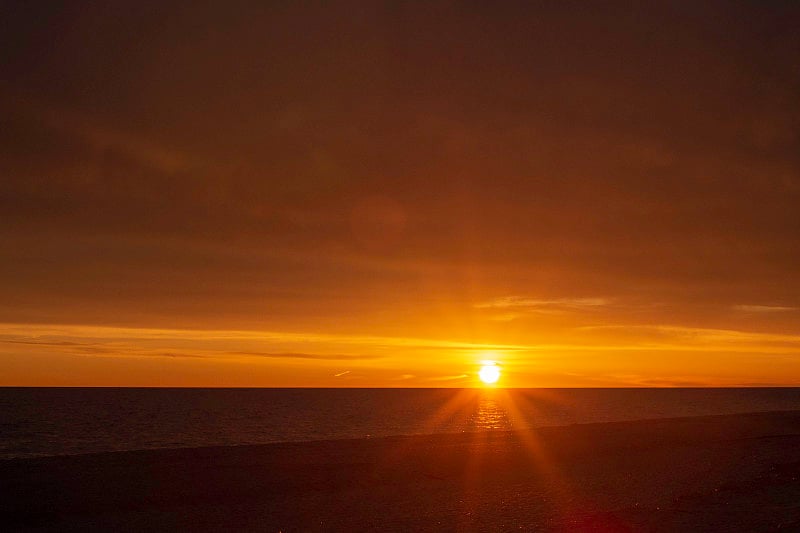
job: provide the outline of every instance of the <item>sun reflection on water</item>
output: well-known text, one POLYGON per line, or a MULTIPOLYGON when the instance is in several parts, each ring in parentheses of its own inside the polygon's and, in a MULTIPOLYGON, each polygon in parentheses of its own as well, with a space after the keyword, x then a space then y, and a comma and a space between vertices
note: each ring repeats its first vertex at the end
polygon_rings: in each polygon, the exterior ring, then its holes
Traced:
POLYGON ((507 412, 495 391, 483 391, 478 399, 477 408, 473 416, 473 423, 475 428, 479 430, 512 430, 512 424, 507 412))

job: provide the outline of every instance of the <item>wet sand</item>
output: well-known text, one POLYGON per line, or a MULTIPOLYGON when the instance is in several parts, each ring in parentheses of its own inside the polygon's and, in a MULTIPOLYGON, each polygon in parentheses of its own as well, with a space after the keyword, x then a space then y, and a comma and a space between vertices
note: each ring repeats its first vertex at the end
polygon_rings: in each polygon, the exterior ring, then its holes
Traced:
POLYGON ((331 531, 510 531, 739 531, 800 530, 800 411, 567 426, 515 433, 501 432, 191 449, 143 451, 0 461, 0 529, 15 531, 172 531, 176 530, 331 531))

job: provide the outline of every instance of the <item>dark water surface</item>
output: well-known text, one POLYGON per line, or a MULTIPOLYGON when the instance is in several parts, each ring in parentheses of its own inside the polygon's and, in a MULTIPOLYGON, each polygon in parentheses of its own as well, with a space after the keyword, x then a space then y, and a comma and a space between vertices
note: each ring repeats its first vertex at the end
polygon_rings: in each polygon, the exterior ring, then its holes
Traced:
POLYGON ((518 428, 669 417, 800 409, 800 388, 652 389, 525 389, 501 390, 443 389, 178 389, 94 388, 0 388, 0 458, 70 454, 106 451, 298 441, 518 428))

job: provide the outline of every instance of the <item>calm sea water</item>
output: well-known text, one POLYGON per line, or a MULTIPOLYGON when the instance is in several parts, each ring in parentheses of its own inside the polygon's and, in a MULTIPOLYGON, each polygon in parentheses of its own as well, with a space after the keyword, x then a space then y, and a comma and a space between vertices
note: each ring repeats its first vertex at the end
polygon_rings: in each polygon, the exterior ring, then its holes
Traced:
POLYGON ((779 410, 800 409, 800 388, 704 389, 542 389, 520 390, 386 389, 196 389, 0 388, 0 458, 72 454, 122 450, 244 444, 508 429, 653 418, 779 410))

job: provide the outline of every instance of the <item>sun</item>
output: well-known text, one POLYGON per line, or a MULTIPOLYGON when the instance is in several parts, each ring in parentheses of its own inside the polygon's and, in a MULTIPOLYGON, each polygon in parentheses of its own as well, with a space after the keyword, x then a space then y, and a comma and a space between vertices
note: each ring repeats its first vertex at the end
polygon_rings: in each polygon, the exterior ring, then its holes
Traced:
POLYGON ((499 380, 501 372, 499 366, 493 361, 484 361, 482 366, 478 374, 481 381, 485 384, 490 385, 495 384, 499 380))

